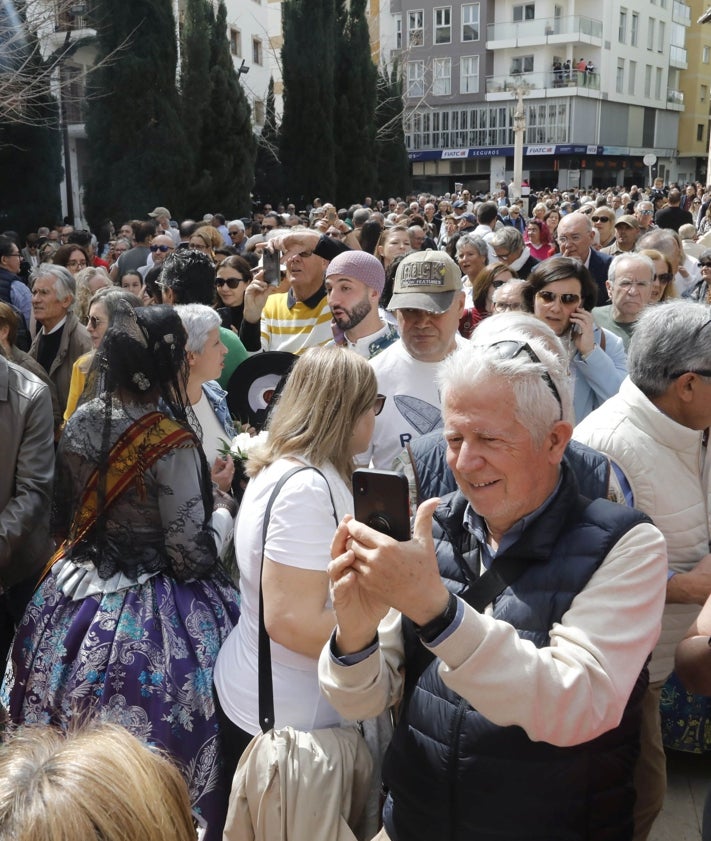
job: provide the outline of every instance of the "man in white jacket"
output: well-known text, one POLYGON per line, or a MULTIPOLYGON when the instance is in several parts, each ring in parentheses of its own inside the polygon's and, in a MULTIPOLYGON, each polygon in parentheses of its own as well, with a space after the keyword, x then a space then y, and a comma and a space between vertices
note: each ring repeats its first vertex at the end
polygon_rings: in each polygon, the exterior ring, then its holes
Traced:
POLYGON ((629 376, 623 381, 619 393, 585 418, 576 428, 573 437, 609 456, 629 504, 649 515, 667 539, 669 568, 662 634, 650 664, 650 684, 645 700, 641 753, 636 775, 635 841, 646 839, 665 798, 666 774, 659 707, 661 689, 673 666, 674 650, 711 592, 711 557, 709 553, 711 497, 711 461, 707 456, 707 439, 711 418, 711 307, 679 301, 650 308, 640 317, 631 342, 628 358, 629 376))

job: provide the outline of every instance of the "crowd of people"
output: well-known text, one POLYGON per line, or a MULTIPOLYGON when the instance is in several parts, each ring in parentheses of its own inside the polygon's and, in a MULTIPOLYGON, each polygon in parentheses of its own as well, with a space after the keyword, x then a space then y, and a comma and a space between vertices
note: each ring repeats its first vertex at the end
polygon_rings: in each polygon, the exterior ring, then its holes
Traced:
MULTIPOLYGON (((159 795, 174 806, 163 832, 183 839, 187 811, 203 839, 274 838, 262 816, 277 807, 254 783, 261 772, 258 736, 271 728, 322 733, 358 719, 369 750, 367 795, 326 796, 329 773, 309 792, 281 766, 282 800, 313 798, 312 811, 286 809, 283 837, 419 840, 437 838, 644 841, 662 807, 666 787, 664 747, 700 753, 711 750, 708 649, 711 584, 711 462, 706 455, 711 403, 711 195, 700 185, 666 185, 658 179, 648 189, 546 191, 518 201, 506 185, 488 195, 426 193, 340 208, 315 198, 308 208, 263 205, 251 218, 228 220, 220 213, 175 222, 167 208, 92 232, 65 225, 0 236, 0 414, 5 432, 0 475, 0 664, 6 665, 0 700, 8 724, 0 755, 0 839, 51 838, 28 798, 77 797, 77 788, 43 782, 51 764, 81 782, 82 729, 116 755, 111 760, 150 779, 164 764, 180 771, 162 796, 149 785, 125 795, 144 801, 131 839, 160 837, 153 811, 159 795), (356 466, 398 471, 408 477, 413 539, 401 543, 353 519, 351 477, 356 466), (253 436, 248 456, 230 446, 237 432, 253 436)), ((344 769, 359 733, 348 731, 348 744, 326 742, 344 769)), ((76 841, 93 838, 77 817, 76 841)), ((111 812, 98 781, 91 794, 111 812)), ((108 822, 100 837, 121 838, 108 822)))

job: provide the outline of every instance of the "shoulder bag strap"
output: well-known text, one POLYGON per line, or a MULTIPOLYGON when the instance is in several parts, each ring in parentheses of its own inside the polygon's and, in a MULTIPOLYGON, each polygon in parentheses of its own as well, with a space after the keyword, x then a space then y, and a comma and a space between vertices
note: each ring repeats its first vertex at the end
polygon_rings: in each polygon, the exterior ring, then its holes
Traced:
POLYGON ((334 522, 338 525, 338 519, 332 493, 328 481, 321 471, 316 468, 308 466, 299 466, 289 470, 279 479, 270 496, 264 513, 262 533, 262 554, 259 577, 259 620, 258 665, 259 719, 262 732, 266 733, 274 726, 273 678, 272 680, 270 641, 264 622, 264 606, 262 580, 265 547, 270 516, 273 504, 285 483, 295 474, 305 470, 314 470, 322 476, 327 486, 333 509, 334 522))

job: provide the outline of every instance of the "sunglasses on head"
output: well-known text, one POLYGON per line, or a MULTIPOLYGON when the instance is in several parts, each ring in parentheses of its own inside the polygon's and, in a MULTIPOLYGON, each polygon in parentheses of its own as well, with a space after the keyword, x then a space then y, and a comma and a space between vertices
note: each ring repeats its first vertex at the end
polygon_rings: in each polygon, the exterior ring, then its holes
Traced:
POLYGON ((576 305, 580 303, 581 297, 578 293, 556 293, 546 289, 542 289, 535 294, 545 303, 552 303, 559 299, 562 305, 576 305))
POLYGON ((171 247, 166 245, 151 245, 149 250, 153 253, 160 251, 161 253, 165 253, 171 250, 171 247))
POLYGON ((226 285, 231 289, 234 289, 238 287, 240 283, 244 283, 247 281, 243 278, 239 277, 234 277, 226 278, 218 277, 216 280, 216 286, 219 287, 226 285))

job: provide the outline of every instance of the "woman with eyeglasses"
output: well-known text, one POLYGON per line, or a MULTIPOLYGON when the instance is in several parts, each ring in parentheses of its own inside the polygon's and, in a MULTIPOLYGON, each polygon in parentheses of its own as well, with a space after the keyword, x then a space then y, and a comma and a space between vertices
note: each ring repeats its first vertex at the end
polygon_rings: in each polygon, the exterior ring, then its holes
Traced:
POLYGON ((52 259, 53 264, 67 268, 72 275, 77 275, 77 273, 91 265, 89 259, 87 252, 81 246, 73 244, 59 246, 52 259))
POLYGON ((627 372, 626 356, 622 341, 619 337, 595 324, 590 310, 597 305, 598 287, 587 269, 578 259, 556 256, 538 264, 528 276, 528 285, 523 292, 523 309, 531 313, 552 328, 569 352, 571 372, 574 378, 574 408, 577 423, 617 392, 627 372))
POLYGON ((90 299, 85 323, 92 342, 92 350, 78 358, 73 365, 67 402, 63 417, 65 422, 69 419, 76 409, 77 405, 86 385, 87 376, 90 370, 96 351, 113 320, 119 301, 125 301, 134 309, 143 305, 142 299, 128 290, 109 286, 98 289, 90 299))
POLYGON ((219 264, 216 274, 216 288, 218 297, 223 306, 217 307, 217 311, 221 318, 223 327, 230 328, 237 334, 243 318, 244 296, 245 290, 252 278, 250 265, 245 258, 235 255, 227 258, 219 264))
POLYGON ((674 299, 679 297, 674 282, 673 267, 671 263, 661 252, 654 249, 642 249, 639 253, 650 258, 653 263, 655 272, 652 287, 650 303, 652 304, 674 299))
POLYGON ((330 547, 337 523, 353 508, 351 485, 354 456, 368 448, 375 422, 385 399, 377 393, 377 382, 371 365, 356 353, 323 347, 308 349, 295 364, 268 423, 268 441, 250 454, 247 471, 251 478, 244 495, 235 530, 235 544, 240 573, 241 619, 220 650, 215 669, 215 685, 226 760, 234 767, 253 736, 260 732, 258 673, 260 569, 264 608, 264 623, 271 642, 275 727, 291 726, 304 731, 340 725, 341 717, 319 692, 317 669, 319 655, 335 625, 335 615, 330 603, 327 568, 331 559, 330 547), (264 545, 262 535, 267 503, 279 480, 294 467, 318 468, 302 470, 288 479, 273 502, 264 545))
POLYGON ((224 246, 222 235, 213 227, 209 225, 205 225, 200 227, 191 234, 189 240, 189 248, 198 250, 207 255, 215 263, 215 258, 214 249, 224 246))

